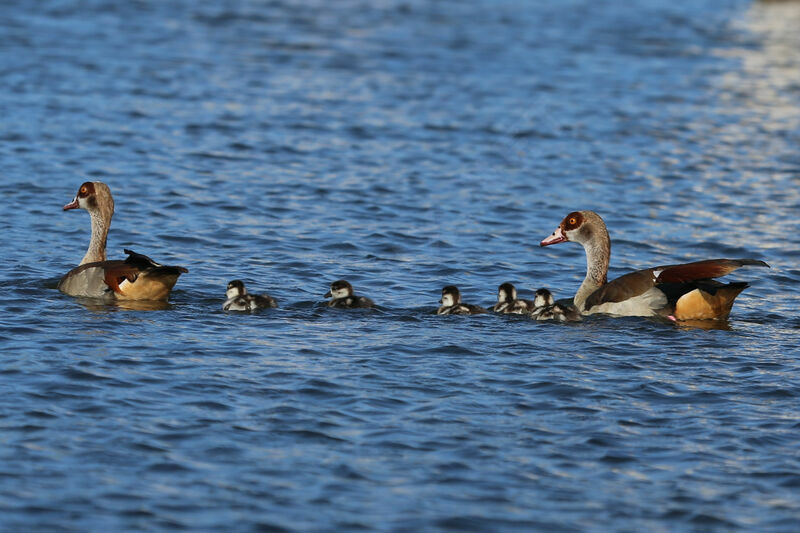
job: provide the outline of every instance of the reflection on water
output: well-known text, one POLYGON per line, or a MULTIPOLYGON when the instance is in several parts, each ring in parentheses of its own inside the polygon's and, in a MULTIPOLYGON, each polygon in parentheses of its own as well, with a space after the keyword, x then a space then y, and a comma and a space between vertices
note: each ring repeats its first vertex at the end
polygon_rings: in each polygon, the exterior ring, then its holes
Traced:
POLYGON ((686 152, 679 155, 684 173, 698 172, 688 191, 673 193, 686 200, 677 211, 678 219, 694 226, 693 238, 702 246, 718 242, 735 243, 741 247, 739 253, 762 250, 767 254, 755 256, 782 266, 775 258, 785 246, 786 235, 800 233, 800 218, 794 214, 800 203, 800 186, 786 186, 793 181, 797 183, 800 154, 797 149, 800 122, 800 2, 754 2, 731 23, 732 40, 721 43, 712 53, 731 61, 731 68, 719 71, 710 88, 712 114, 700 107, 688 124, 687 146, 696 145, 699 156, 686 152), (742 215, 747 212, 747 224, 742 215))
POLYGON ((729 72, 722 77, 722 87, 728 91, 727 100, 740 106, 758 111, 759 124, 768 131, 780 134, 791 128, 797 128, 800 123, 800 107, 798 103, 800 92, 800 71, 797 54, 800 49, 800 2, 789 1, 785 2, 755 2, 743 16, 737 20, 737 27, 757 39, 757 44, 732 48, 729 52, 730 56, 741 60, 741 68, 729 72))
POLYGON ((696 329, 705 330, 731 330, 732 328, 729 319, 723 320, 684 320, 676 321, 675 324, 679 329, 690 330, 696 329))
POLYGON ((100 311, 111 312, 119 310, 148 311, 172 309, 173 305, 166 301, 130 300, 108 300, 96 298, 75 298, 75 300, 87 309, 91 311, 99 312, 100 311))

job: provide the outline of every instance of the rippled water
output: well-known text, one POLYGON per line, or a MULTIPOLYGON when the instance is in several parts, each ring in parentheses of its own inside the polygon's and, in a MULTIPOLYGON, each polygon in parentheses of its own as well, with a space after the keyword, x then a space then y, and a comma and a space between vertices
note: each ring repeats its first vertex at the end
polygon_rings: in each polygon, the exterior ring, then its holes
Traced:
POLYGON ((0 146, 3 193, 0 340, 0 526, 7 531, 212 530, 312 531, 713 530, 796 531, 800 526, 800 386, 798 297, 800 229, 800 3, 737 1, 666 2, 380 1, 83 2, 51 1, 0 6, 0 146), (540 285, 570 297, 584 275, 583 251, 576 245, 537 247, 567 212, 588 207, 606 217, 614 243, 611 276, 646 266, 714 257, 752 257, 768 261, 773 269, 743 269, 731 277, 753 283, 738 299, 726 330, 685 329, 650 320, 592 317, 579 324, 559 325, 506 316, 442 317, 432 315, 443 285, 457 284, 469 302, 489 305, 500 282, 514 281, 527 298, 540 285), (86 179, 109 183, 117 206, 109 240, 110 256, 120 257, 125 246, 187 269, 165 311, 138 311, 77 301, 54 289, 60 276, 80 261, 88 241, 87 213, 60 211, 86 179), (281 308, 250 316, 222 313, 225 284, 234 277, 279 299, 281 308), (380 305, 376 310, 335 310, 319 305, 330 281, 344 277, 380 305))

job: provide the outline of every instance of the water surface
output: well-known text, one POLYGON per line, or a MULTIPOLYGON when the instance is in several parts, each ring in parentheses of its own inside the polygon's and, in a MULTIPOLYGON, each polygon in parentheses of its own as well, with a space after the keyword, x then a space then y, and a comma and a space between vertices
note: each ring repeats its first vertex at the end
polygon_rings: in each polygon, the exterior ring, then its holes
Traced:
POLYGON ((8 531, 210 530, 315 531, 719 530, 796 531, 800 525, 798 306, 800 231, 800 4, 719 0, 687 3, 640 2, 399 1, 163 3, 54 1, 0 6, 0 158, 3 312, 0 316, 0 524, 8 531), (432 315, 443 285, 457 284, 468 301, 489 306, 500 283, 512 280, 526 297, 543 285, 560 297, 572 296, 584 275, 583 251, 576 245, 537 247, 567 212, 590 208, 605 216, 614 242, 611 277, 636 268, 716 257, 750 257, 768 261, 772 269, 743 269, 730 277, 753 284, 738 299, 726 329, 683 328, 647 319, 592 317, 579 324, 557 325, 504 316, 442 317, 432 315), (120 257, 126 247, 187 269, 164 310, 144 311, 78 301, 56 291, 56 281, 82 258, 88 239, 87 213, 60 211, 84 180, 104 180, 115 194, 116 213, 109 238, 110 257, 120 257), (253 315, 222 313, 225 284, 235 277, 278 298, 281 308, 253 315), (330 281, 344 277, 380 305, 374 310, 341 311, 319 305, 330 281))

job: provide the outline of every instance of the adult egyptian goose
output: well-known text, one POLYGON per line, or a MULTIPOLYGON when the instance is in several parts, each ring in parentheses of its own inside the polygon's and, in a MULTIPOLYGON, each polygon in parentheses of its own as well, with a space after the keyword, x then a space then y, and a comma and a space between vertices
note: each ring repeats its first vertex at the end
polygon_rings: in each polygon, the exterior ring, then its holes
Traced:
POLYGON ((58 285, 59 290, 71 296, 124 300, 149 300, 166 301, 180 274, 188 272, 186 268, 175 266, 164 266, 155 262, 148 257, 126 249, 123 251, 129 256, 124 260, 106 260, 106 242, 111 220, 114 213, 114 202, 109 187, 101 182, 86 182, 81 185, 73 201, 63 207, 64 211, 81 208, 87 210, 91 217, 91 237, 88 250, 78 266, 63 276, 58 285))
POLYGON ((323 296, 327 298, 333 298, 326 304, 330 307, 347 308, 373 308, 374 302, 367 297, 356 295, 352 286, 347 280, 338 280, 330 283, 330 291, 323 296))
POLYGON ((490 309, 496 313, 514 314, 529 314, 534 308, 533 301, 517 298, 517 291, 514 285, 509 282, 501 284, 498 288, 497 303, 490 309))
POLYGON ((752 259, 714 259, 675 265, 661 266, 632 272, 607 283, 611 244, 605 223, 597 213, 588 210, 569 213, 552 234, 539 244, 545 246, 570 241, 580 243, 585 249, 587 261, 587 273, 573 300, 575 306, 584 314, 602 313, 620 316, 664 316, 677 320, 725 319, 729 314, 736 296, 749 285, 745 281, 726 284, 713 280, 744 266, 769 266, 763 261, 752 259))

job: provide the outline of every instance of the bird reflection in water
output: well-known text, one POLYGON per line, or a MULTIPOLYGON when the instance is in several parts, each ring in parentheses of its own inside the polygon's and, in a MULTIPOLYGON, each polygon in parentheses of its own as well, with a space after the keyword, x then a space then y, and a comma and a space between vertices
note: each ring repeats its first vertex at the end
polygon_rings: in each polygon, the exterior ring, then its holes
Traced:
POLYGON ((102 299, 88 298, 74 298, 77 302, 84 306, 87 310, 97 312, 105 312, 121 310, 144 311, 148 311, 165 310, 173 308, 173 305, 166 301, 134 300, 120 300, 110 301, 102 299))

